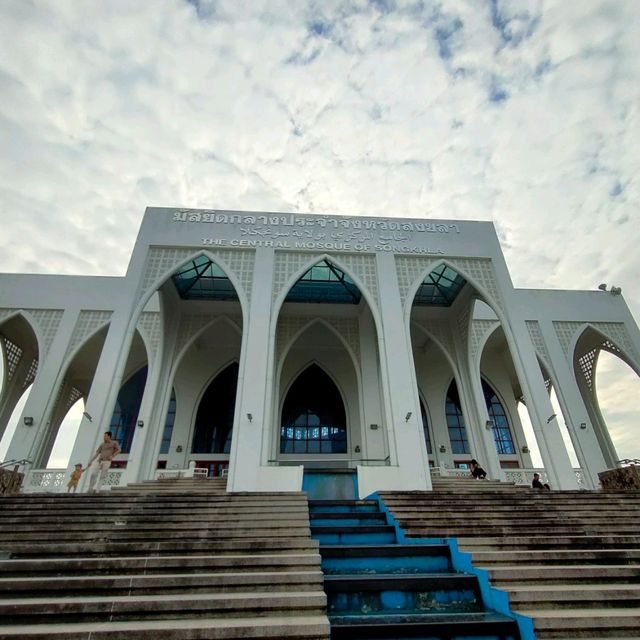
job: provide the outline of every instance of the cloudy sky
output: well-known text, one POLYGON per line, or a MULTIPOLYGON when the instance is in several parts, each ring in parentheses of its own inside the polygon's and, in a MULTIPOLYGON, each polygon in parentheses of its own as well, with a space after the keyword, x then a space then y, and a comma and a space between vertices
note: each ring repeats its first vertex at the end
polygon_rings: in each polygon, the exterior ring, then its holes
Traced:
MULTIPOLYGON (((640 3, 636 0, 421 0, 286 1, 230 0, 1 0, 0 11, 0 271, 123 275, 145 205, 178 206, 494 220, 516 287, 595 288, 601 281, 620 286, 636 318, 640 318, 640 227, 638 223, 640 115, 640 3)), ((615 431, 620 455, 640 457, 640 447, 625 425, 640 424, 640 385, 626 369, 606 361, 599 371, 600 398, 615 431)))

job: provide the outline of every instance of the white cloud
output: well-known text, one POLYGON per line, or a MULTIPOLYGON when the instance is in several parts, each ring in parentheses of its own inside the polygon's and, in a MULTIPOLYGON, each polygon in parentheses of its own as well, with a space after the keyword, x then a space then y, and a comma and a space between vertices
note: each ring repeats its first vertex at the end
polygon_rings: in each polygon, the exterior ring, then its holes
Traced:
POLYGON ((0 4, 0 219, 1 270, 123 275, 145 205, 177 205, 444 217, 494 220, 505 242, 505 252, 516 286, 594 288, 601 280, 620 285, 635 316, 640 317, 637 141, 640 137, 640 4, 616 0, 540 1, 346 2, 257 2, 178 0, 113 2, 12 0, 0 4))

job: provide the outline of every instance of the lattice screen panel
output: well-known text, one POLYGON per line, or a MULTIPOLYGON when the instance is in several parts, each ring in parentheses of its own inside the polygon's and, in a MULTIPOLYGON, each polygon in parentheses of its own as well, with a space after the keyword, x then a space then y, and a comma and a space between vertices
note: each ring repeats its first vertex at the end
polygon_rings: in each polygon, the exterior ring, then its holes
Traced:
POLYGON ((112 316, 112 311, 83 310, 79 313, 65 356, 65 360, 88 338, 109 322, 112 316))
POLYGON ((23 388, 26 388, 34 381, 37 374, 38 368, 39 363, 38 358, 33 358, 31 363, 26 377, 23 383, 23 388))
POLYGON ((527 320, 525 323, 533 345, 538 355, 548 368, 551 368, 551 360, 538 321, 533 321, 527 320))
POLYGON ((3 336, 1 338, 3 342, 7 370, 6 375, 7 381, 10 381, 13 377, 22 357, 23 351, 20 347, 7 338, 3 336))
POLYGON ((161 340, 161 324, 159 312, 143 312, 140 317, 137 327, 139 332, 146 338, 146 342, 149 350, 148 358, 150 363, 155 360, 158 354, 161 340))
POLYGON ((485 337, 491 333, 500 323, 495 320, 473 320, 471 327, 471 356, 474 360, 478 358, 480 345, 484 342, 485 337))
POLYGON ((48 354, 49 350, 54 339, 61 321, 64 313, 62 310, 42 309, 26 309, 35 320, 39 327, 44 343, 44 355, 48 354))

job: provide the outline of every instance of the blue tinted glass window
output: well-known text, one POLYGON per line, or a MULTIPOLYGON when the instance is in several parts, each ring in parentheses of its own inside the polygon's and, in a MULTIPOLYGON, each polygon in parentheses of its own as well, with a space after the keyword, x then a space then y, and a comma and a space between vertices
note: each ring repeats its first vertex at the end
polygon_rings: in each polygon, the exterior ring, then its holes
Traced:
POLYGON ((487 382, 483 378, 482 383, 483 391, 489 417, 492 421, 493 425, 493 434, 494 440, 498 454, 515 454, 515 448, 506 413, 503 406, 495 392, 487 382))

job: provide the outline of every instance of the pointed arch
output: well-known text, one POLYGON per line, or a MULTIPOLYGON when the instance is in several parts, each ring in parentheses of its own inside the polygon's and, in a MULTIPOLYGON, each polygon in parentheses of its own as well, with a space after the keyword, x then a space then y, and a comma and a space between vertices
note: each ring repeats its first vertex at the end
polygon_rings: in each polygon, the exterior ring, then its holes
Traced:
MULTIPOLYGON (((133 312, 132 317, 137 323, 142 312, 153 295, 178 271, 193 261, 202 256, 210 260, 220 268, 230 280, 235 290, 241 309, 243 321, 243 326, 246 326, 249 306, 248 293, 240 280, 239 275, 233 270, 225 259, 214 252, 206 249, 200 249, 193 251, 186 251, 169 266, 156 277, 150 278, 148 282, 140 281, 140 298, 133 312)), ((145 274, 149 266, 148 257, 145 266, 145 274)), ((255 253, 250 250, 239 249, 238 251, 251 251, 252 257, 255 253)))
POLYGON ((277 375, 279 379, 288 354, 293 346, 299 338, 316 324, 320 324, 335 336, 347 352, 354 367, 359 384, 360 382, 360 374, 357 357, 349 344, 336 328, 329 323, 325 318, 314 317, 309 319, 302 327, 298 329, 288 341, 283 345, 283 349, 279 354, 279 359, 277 375))
POLYGON ((451 269, 466 280, 476 292, 480 293, 482 301, 490 307, 502 324, 504 320, 501 308, 497 301, 483 285, 479 283, 475 277, 469 275, 465 269, 455 264, 455 260, 451 260, 442 258, 425 265, 419 276, 408 288, 406 298, 404 302, 405 306, 405 317, 409 316, 417 293, 422 284, 431 273, 442 265, 451 269))
POLYGON ((569 345, 569 349, 574 367, 578 364, 584 372, 584 367, 580 360, 591 352, 595 352, 591 358, 597 358, 597 352, 604 350, 609 352, 618 357, 623 361, 640 377, 640 363, 636 361, 635 357, 627 352, 625 345, 620 344, 620 341, 606 334, 603 330, 591 323, 584 323, 574 334, 569 345), (589 332, 593 332, 595 340, 589 340, 588 351, 582 354, 577 353, 579 344, 589 339, 589 332))
POLYGON ((205 387, 199 399, 191 441, 191 446, 190 450, 192 454, 230 454, 237 393, 239 365, 235 359, 225 364, 213 377, 205 387))
POLYGON ((21 309, 13 310, 4 317, 0 318, 0 334, 2 334, 3 327, 13 319, 18 318, 24 322, 33 335, 37 349, 37 354, 39 361, 42 361, 46 352, 46 346, 39 325, 35 319, 27 310, 21 309))
MULTIPOLYGON (((457 372, 458 369, 452 355, 440 338, 437 337, 433 332, 415 320, 411 322, 409 329, 413 325, 418 330, 434 342, 440 350, 451 367, 453 372, 457 372)), ((408 335, 412 335, 410 331, 408 335)))
POLYGON ((347 431, 347 411, 342 392, 334 380, 316 361, 306 364, 292 381, 285 395, 280 414, 280 454, 344 454, 348 452, 347 431))
POLYGON ((148 365, 143 365, 128 377, 126 381, 121 385, 110 421, 108 430, 112 432, 112 437, 118 442, 123 454, 128 454, 131 448, 137 421, 148 376, 148 365))
POLYGON ((289 292, 305 273, 315 266, 321 263, 325 260, 334 265, 350 278, 358 288, 368 306, 373 316, 376 328, 376 332, 380 335, 381 320, 376 302, 371 292, 358 276, 353 273, 337 256, 324 253, 312 257, 301 265, 285 282, 275 298, 272 316, 278 318, 285 300, 289 292))
POLYGON ((243 334, 243 330, 230 318, 226 315, 220 315, 213 318, 192 334, 184 345, 180 346, 179 350, 174 359, 173 368, 174 375, 179 368, 182 361, 196 340, 215 325, 219 323, 227 325, 242 338, 243 334))

